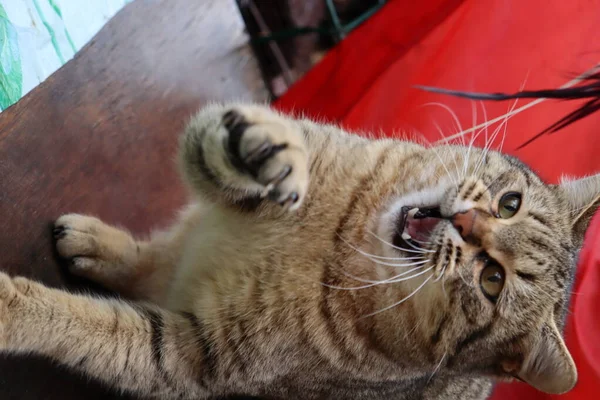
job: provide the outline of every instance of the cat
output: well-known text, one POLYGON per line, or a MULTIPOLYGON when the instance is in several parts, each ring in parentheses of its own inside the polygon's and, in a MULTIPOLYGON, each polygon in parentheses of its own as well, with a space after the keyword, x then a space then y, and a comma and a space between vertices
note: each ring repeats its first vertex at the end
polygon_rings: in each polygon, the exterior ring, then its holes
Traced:
POLYGON ((518 159, 486 149, 453 145, 428 146, 394 139, 376 140, 348 133, 335 126, 285 116, 263 105, 231 103, 205 106, 192 118, 180 140, 179 167, 192 199, 172 227, 143 240, 90 216, 68 214, 56 219, 54 233, 58 254, 69 262, 70 271, 121 294, 121 299, 72 294, 25 279, 0 273, 0 348, 3 352, 40 354, 120 391, 148 398, 210 399, 241 394, 272 399, 485 399, 496 380, 521 380, 546 393, 567 393, 577 382, 577 370, 561 336, 577 257, 589 222, 600 203, 600 175, 548 185, 518 159))

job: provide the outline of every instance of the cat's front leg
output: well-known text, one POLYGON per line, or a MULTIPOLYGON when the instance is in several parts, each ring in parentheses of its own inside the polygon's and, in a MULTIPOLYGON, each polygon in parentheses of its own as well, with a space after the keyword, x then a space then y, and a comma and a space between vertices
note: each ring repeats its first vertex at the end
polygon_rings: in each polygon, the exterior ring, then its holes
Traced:
POLYGON ((295 210, 301 205, 308 189, 308 153, 302 132, 296 121, 278 114, 266 107, 251 105, 234 105, 228 106, 212 105, 201 110, 190 122, 181 141, 180 159, 185 178, 198 194, 215 202, 236 206, 261 203, 265 199, 290 210, 295 210))
POLYGON ((156 396, 163 399, 176 398, 203 399, 209 397, 215 382, 219 365, 210 337, 204 325, 192 315, 170 313, 156 307, 131 305, 122 301, 87 297, 48 288, 25 278, 12 278, 0 272, 0 352, 37 354, 49 357, 59 363, 93 378, 97 379, 116 389, 144 396, 156 396))

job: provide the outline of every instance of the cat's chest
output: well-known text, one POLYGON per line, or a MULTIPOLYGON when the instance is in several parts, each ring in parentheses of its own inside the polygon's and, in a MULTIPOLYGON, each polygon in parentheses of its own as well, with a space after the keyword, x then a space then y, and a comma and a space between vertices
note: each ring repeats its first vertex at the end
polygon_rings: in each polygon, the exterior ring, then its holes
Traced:
POLYGON ((185 239, 183 249, 169 293, 167 305, 172 309, 194 311, 197 304, 212 304, 217 291, 220 296, 231 295, 248 292, 256 279, 262 284, 279 279, 311 279, 318 283, 320 275, 319 264, 330 249, 331 238, 334 233, 329 225, 311 223, 307 220, 299 220, 280 222, 259 221, 241 216, 231 215, 213 210, 202 217, 198 225, 193 228, 185 239))

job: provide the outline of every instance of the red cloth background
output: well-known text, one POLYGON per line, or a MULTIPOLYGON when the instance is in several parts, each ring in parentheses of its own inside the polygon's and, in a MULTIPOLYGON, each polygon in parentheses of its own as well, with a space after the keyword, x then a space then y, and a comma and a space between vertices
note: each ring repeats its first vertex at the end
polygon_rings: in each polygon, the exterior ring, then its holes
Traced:
MULTIPOLYGON (((414 137, 416 131, 431 142, 440 139, 439 127, 445 136, 459 131, 453 117, 443 106, 429 103, 442 103, 455 113, 461 126, 467 128, 505 114, 511 102, 479 102, 423 92, 412 87, 416 84, 483 92, 513 92, 522 88, 537 89, 558 87, 600 62, 600 0, 391 0, 381 11, 352 33, 274 105, 287 112, 301 111, 311 116, 337 122, 350 130, 376 132, 390 136, 414 137)), ((572 102, 545 101, 518 114, 509 121, 503 150, 524 160, 546 180, 557 183, 561 175, 579 176, 600 172, 600 158, 595 156, 600 144, 600 112, 552 135, 545 136, 519 151, 518 146, 577 106, 572 102)), ((600 253, 594 244, 600 242, 600 216, 597 215, 589 229, 579 265, 566 332, 567 343, 578 366, 579 380, 574 390, 562 396, 544 395, 521 383, 501 384, 497 388, 492 399, 597 399, 596 389, 600 389, 600 320, 595 315, 595 304, 600 305, 600 253)), ((486 142, 484 131, 475 142, 481 146, 486 142)), ((493 147, 499 147, 501 140, 499 135, 493 147)), ((489 137, 498 125, 491 125, 489 137)), ((523 99, 516 107, 528 104, 523 99)))

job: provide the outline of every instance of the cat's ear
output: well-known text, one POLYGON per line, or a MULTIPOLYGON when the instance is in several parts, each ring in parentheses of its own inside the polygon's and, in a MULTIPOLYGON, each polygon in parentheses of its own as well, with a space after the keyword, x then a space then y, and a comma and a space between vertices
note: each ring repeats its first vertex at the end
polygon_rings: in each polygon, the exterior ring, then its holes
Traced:
POLYGON ((540 330, 535 333, 531 344, 525 356, 523 363, 519 372, 517 373, 518 377, 540 391, 550 394, 559 394, 567 392, 573 388, 577 381, 577 370, 573 360, 554 322, 545 323, 540 330))
POLYGON ((572 224, 572 228, 574 243, 578 246, 582 246, 585 233, 594 214, 600 205, 600 174, 599 174, 576 180, 563 180, 559 187, 566 196, 568 203, 572 224))

